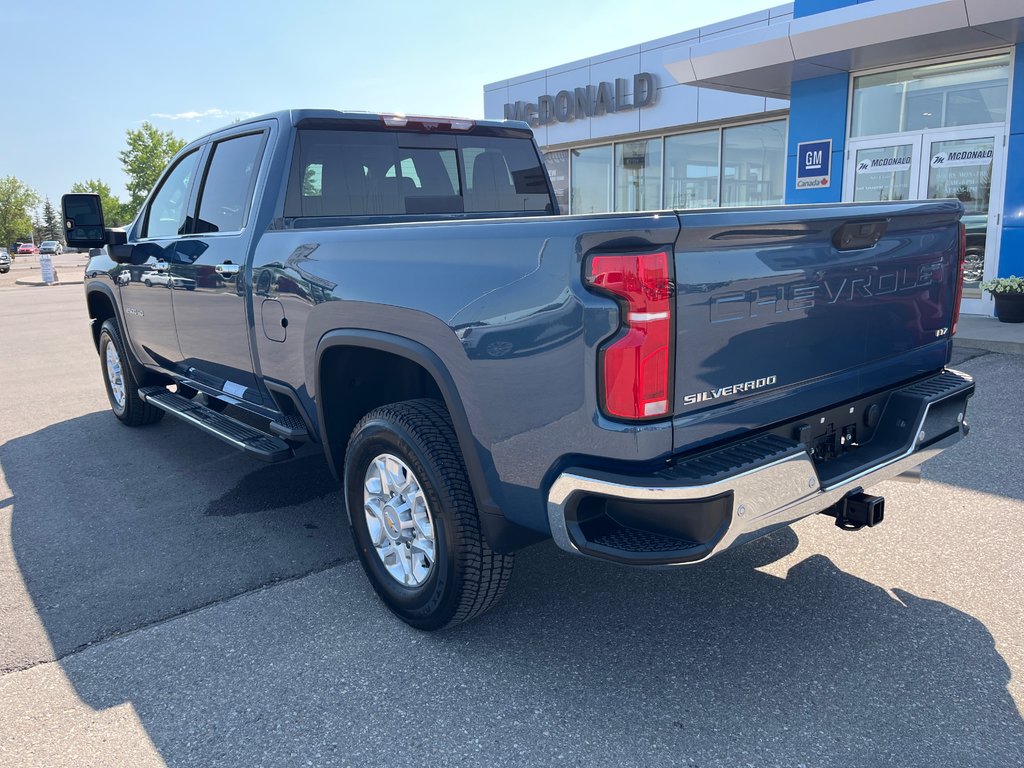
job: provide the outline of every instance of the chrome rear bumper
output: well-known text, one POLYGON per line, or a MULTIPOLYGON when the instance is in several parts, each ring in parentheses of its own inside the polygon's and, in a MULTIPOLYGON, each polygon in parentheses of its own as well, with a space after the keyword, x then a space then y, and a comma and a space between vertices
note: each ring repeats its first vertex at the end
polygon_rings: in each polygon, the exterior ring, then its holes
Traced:
POLYGON ((647 478, 576 468, 564 471, 555 480, 548 493, 548 515, 553 539, 560 548, 570 552, 632 564, 675 565, 695 563, 802 518, 829 509, 845 497, 911 470, 960 440, 967 433, 966 404, 974 389, 973 379, 962 373, 949 371, 893 392, 883 418, 891 422, 880 426, 873 457, 868 444, 860 449, 868 460, 865 465, 831 480, 813 460, 805 446, 773 436, 770 442, 757 437, 697 458, 728 469, 706 482, 666 481, 666 473, 647 478), (610 508, 657 509, 655 530, 637 522, 636 515, 611 536, 589 539, 580 520, 591 512, 576 513, 595 502, 610 508), (673 550, 672 535, 664 535, 676 508, 680 514, 721 516, 707 540, 688 541, 686 536, 676 536, 679 546, 673 550), (737 454, 751 458, 749 468, 735 467, 737 454))

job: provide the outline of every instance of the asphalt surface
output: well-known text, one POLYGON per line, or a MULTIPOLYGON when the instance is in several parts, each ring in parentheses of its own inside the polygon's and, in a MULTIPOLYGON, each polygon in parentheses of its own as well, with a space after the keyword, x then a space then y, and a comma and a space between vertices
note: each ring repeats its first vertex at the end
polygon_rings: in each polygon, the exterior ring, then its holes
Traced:
POLYGON ((473 623, 439 634, 422 634, 393 619, 376 599, 361 571, 341 519, 341 498, 322 458, 313 453, 278 467, 262 465, 170 418, 151 428, 127 429, 109 413, 87 324, 81 286, 0 289, 0 765, 287 765, 890 766, 1018 766, 1024 764, 1024 609, 1021 601, 1024 506, 1022 459, 1024 357, 982 353, 961 364, 980 382, 968 416, 974 428, 969 439, 926 466, 925 483, 885 483, 886 523, 874 529, 847 534, 819 516, 695 568, 648 572, 588 562, 543 544, 520 554, 509 592, 500 607, 473 623))
MULTIPOLYGON (((15 286, 17 280, 38 283, 42 283, 38 255, 22 255, 15 257, 8 272, 0 274, 0 289, 15 286)), ((89 256, 85 253, 63 253, 51 257, 59 280, 64 284, 82 283, 84 268, 89 256)))

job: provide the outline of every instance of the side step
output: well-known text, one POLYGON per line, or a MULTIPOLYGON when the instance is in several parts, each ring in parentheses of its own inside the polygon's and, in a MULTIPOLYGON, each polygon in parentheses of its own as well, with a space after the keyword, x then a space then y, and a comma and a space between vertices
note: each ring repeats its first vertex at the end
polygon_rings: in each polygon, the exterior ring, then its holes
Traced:
POLYGON ((267 462, 277 462, 292 458, 293 452, 290 446, 279 438, 169 391, 163 386, 141 387, 138 392, 141 399, 185 421, 222 440, 235 448, 267 462))
POLYGON ((300 416, 291 414, 283 414, 269 423, 269 428, 271 432, 284 439, 299 442, 303 442, 309 440, 309 435, 304 422, 300 416))

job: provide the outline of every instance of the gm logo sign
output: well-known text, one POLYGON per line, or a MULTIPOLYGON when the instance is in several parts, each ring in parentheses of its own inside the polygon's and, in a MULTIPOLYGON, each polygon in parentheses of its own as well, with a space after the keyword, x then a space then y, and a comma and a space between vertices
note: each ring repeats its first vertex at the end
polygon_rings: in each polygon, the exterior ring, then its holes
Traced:
POLYGON ((830 186, 831 175, 832 143, 831 139, 806 142, 800 142, 797 146, 797 164, 795 185, 797 189, 803 189, 826 188, 830 186))

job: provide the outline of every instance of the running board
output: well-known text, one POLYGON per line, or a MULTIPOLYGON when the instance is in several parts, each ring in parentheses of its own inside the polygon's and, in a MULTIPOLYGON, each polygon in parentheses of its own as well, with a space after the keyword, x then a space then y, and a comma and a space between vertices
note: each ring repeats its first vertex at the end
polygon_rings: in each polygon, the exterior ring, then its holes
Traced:
POLYGON ((171 392, 162 386, 149 386, 138 389, 139 398, 191 424, 240 450, 266 462, 277 462, 292 458, 293 452, 290 446, 283 440, 209 408, 199 403, 171 392))

